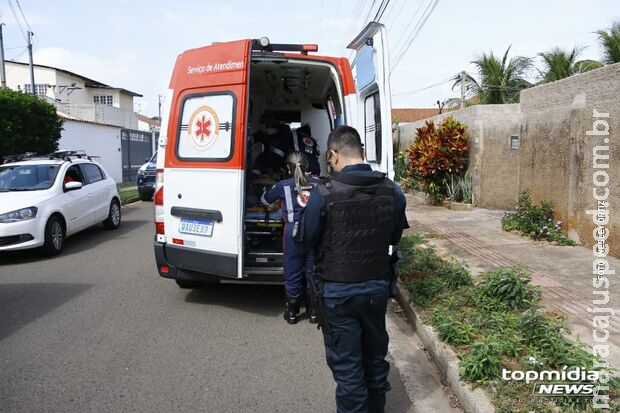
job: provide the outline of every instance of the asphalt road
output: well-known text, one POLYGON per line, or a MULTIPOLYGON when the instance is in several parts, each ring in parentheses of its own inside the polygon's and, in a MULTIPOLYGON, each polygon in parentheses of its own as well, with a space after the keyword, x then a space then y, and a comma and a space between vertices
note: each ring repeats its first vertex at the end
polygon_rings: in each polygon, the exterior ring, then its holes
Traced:
MULTIPOLYGON (((46 259, 31 251, 0 254, 0 412, 200 412, 331 412, 335 410, 334 395, 335 386, 325 362, 321 333, 305 321, 291 327, 282 320, 283 290, 281 286, 227 285, 197 290, 180 290, 173 281, 160 278, 155 268, 152 247, 152 204, 140 203, 123 208, 123 225, 118 231, 107 231, 98 226, 67 239, 62 255, 46 259)), ((408 412, 412 406, 399 372, 393 365, 390 377, 393 390, 389 393, 387 412, 408 412)))

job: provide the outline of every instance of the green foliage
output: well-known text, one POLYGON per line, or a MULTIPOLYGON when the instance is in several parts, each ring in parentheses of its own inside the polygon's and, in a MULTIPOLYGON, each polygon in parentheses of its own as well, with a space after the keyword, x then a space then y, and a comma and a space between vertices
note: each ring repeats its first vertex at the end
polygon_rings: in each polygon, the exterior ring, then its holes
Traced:
POLYGON ((402 181, 407 175, 407 170, 406 155, 404 151, 398 151, 394 156, 394 173, 395 171, 394 180, 398 182, 402 181))
POLYGON ((433 317, 433 324, 441 340, 449 344, 457 346, 469 344, 475 335, 474 328, 472 325, 464 323, 454 319, 452 316, 447 315, 442 312, 436 311, 433 317))
POLYGON ((603 50, 603 62, 606 64, 611 64, 620 62, 620 22, 614 22, 608 30, 600 30, 596 32, 599 38, 600 44, 603 50))
POLYGON ((516 310, 525 309, 530 307, 538 302, 540 295, 540 288, 530 284, 531 278, 530 274, 521 268, 515 267, 511 268, 500 268, 496 270, 482 273, 483 281, 477 286, 482 296, 487 299, 495 299, 506 304, 511 309, 516 310))
MULTIPOLYGON (((467 267, 453 260, 447 261, 437 256, 432 247, 426 247, 424 238, 418 235, 403 236, 400 247, 404 253, 402 270, 413 301, 421 309, 423 320, 431 323, 442 341, 455 347, 460 359, 460 373, 462 378, 470 382, 482 385, 491 392, 498 412, 524 411, 549 412, 553 405, 541 398, 531 398, 532 386, 521 382, 501 380, 501 368, 505 367, 514 370, 561 370, 567 365, 569 369, 579 367, 586 370, 594 370, 592 353, 581 343, 572 341, 567 337, 570 332, 562 319, 538 309, 539 289, 531 285, 529 274, 520 268, 503 268, 482 274, 482 282, 472 286, 471 276, 467 267), (419 280, 407 277, 407 269, 419 272, 424 271, 425 277, 419 280)), ((555 402, 567 411, 587 411, 588 398, 582 397, 558 397, 555 402)), ((617 403, 611 411, 620 411, 617 403)))
POLYGON ((562 233, 562 221, 555 221, 554 217, 555 213, 552 205, 549 201, 542 200, 540 206, 533 205, 532 203, 529 189, 525 189, 520 195, 514 212, 509 212, 505 213, 501 220, 502 228, 507 231, 516 230, 534 239, 542 239, 554 242, 560 245, 575 245, 575 242, 562 233))
POLYGON ((473 199, 473 184, 471 175, 468 170, 464 175, 451 175, 446 185, 447 191, 447 195, 452 201, 457 202, 472 203, 473 199))
POLYGON ((440 277, 447 288, 454 289, 464 286, 472 286, 472 279, 471 274, 466 265, 453 260, 444 263, 443 267, 442 267, 437 270, 437 275, 440 277))
POLYGON ((501 355, 501 347, 497 337, 489 336, 475 342, 471 346, 470 351, 463 356, 460 361, 460 373, 462 377, 469 381, 476 383, 484 383, 490 380, 500 379, 501 375, 502 362, 501 355))
POLYGON ((509 46, 501 59, 497 57, 491 52, 488 54, 484 53, 471 62, 477 67, 479 80, 478 81, 471 76, 466 74, 465 76, 457 75, 454 82, 453 88, 460 87, 461 82, 463 82, 468 96, 478 96, 481 104, 496 104, 515 103, 519 102, 519 94, 521 90, 532 86, 533 85, 524 79, 528 71, 532 66, 532 59, 527 57, 517 56, 508 59, 508 55, 510 48, 509 46))
POLYGON ((447 179, 453 174, 462 174, 468 165, 469 147, 469 136, 467 132, 467 126, 459 122, 451 116, 444 119, 437 128, 433 121, 427 121, 424 127, 416 129, 416 140, 408 150, 407 155, 409 173, 407 177, 414 178, 420 182, 423 189, 434 204, 439 204, 446 196, 446 187, 447 179))
POLYGON ((55 107, 36 96, 7 89, 0 89, 0 162, 5 155, 33 152, 41 154, 48 153, 55 151, 61 135, 62 125, 62 120, 57 116, 55 107))
POLYGON ((583 52, 584 48, 575 46, 570 52, 559 48, 555 48, 548 52, 540 53, 539 54, 543 61, 544 69, 539 71, 542 83, 547 83, 555 81, 602 67, 602 63, 592 60, 585 60, 577 61, 578 56, 583 52))

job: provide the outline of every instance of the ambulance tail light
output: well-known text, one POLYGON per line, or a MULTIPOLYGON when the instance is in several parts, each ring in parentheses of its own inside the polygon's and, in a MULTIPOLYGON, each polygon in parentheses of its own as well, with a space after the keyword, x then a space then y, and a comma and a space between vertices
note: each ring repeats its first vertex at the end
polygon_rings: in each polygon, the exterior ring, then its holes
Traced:
POLYGON ((318 45, 316 44, 303 44, 302 47, 302 51, 307 53, 308 52, 318 52, 318 45))
POLYGON ((164 220, 164 169, 156 169, 156 185, 154 199, 154 218, 156 230, 156 235, 165 235, 164 220))

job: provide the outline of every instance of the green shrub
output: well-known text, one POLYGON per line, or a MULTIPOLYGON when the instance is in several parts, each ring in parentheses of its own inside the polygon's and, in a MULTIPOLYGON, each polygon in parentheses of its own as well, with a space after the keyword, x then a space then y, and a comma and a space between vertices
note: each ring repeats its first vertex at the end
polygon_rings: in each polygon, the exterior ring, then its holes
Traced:
POLYGON ((394 181, 399 182, 407 176, 408 172, 407 164, 406 159, 406 155, 404 151, 400 151, 394 154, 394 163, 393 161, 394 169, 394 181))
POLYGON ((446 182, 447 195, 451 201, 455 202, 472 203, 473 199, 473 184, 471 175, 468 170, 465 174, 451 174, 449 178, 446 182))
POLYGON ((544 239, 562 245, 575 245, 575 242, 562 233, 562 222, 554 220, 554 210, 551 203, 545 200, 541 201, 540 207, 532 204, 529 189, 525 189, 520 195, 514 212, 508 212, 504 214, 501 221, 503 230, 509 231, 516 230, 534 239, 544 239))
POLYGON ((469 381, 477 383, 484 383, 490 380, 495 380, 500 378, 502 365, 501 360, 501 347, 497 337, 491 336, 482 339, 472 344, 469 352, 463 356, 460 361, 460 371, 461 377, 469 381))
POLYGON ((438 335, 441 340, 449 344, 457 346, 462 345, 469 344, 475 335, 474 329, 472 325, 455 320, 452 316, 447 315, 442 311, 435 311, 433 317, 433 325, 434 325, 438 335))
POLYGON ((518 267, 513 267, 509 268, 500 268, 496 270, 483 273, 482 276, 483 280, 478 286, 482 299, 496 299, 505 304, 510 308, 516 310, 528 308, 538 302, 540 295, 540 288, 530 284, 531 278, 530 274, 523 269, 518 267))
POLYGON ((471 274, 466 265, 453 260, 446 262, 444 266, 438 269, 437 273, 443 280, 446 286, 451 289, 455 289, 459 287, 472 285, 472 279, 471 274))
POLYGON ((428 306, 434 298, 436 298, 445 287, 445 285, 439 277, 435 276, 429 276, 424 278, 410 281, 409 287, 413 301, 416 304, 423 307, 428 306))

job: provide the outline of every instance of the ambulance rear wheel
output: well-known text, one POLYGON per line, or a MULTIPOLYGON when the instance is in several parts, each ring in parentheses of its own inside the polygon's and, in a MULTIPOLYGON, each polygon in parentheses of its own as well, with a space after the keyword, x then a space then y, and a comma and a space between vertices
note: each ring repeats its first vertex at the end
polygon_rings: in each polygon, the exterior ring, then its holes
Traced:
POLYGON ((195 281, 181 280, 177 279, 175 281, 178 286, 179 287, 183 289, 193 289, 202 287, 205 284, 199 281, 195 281))

